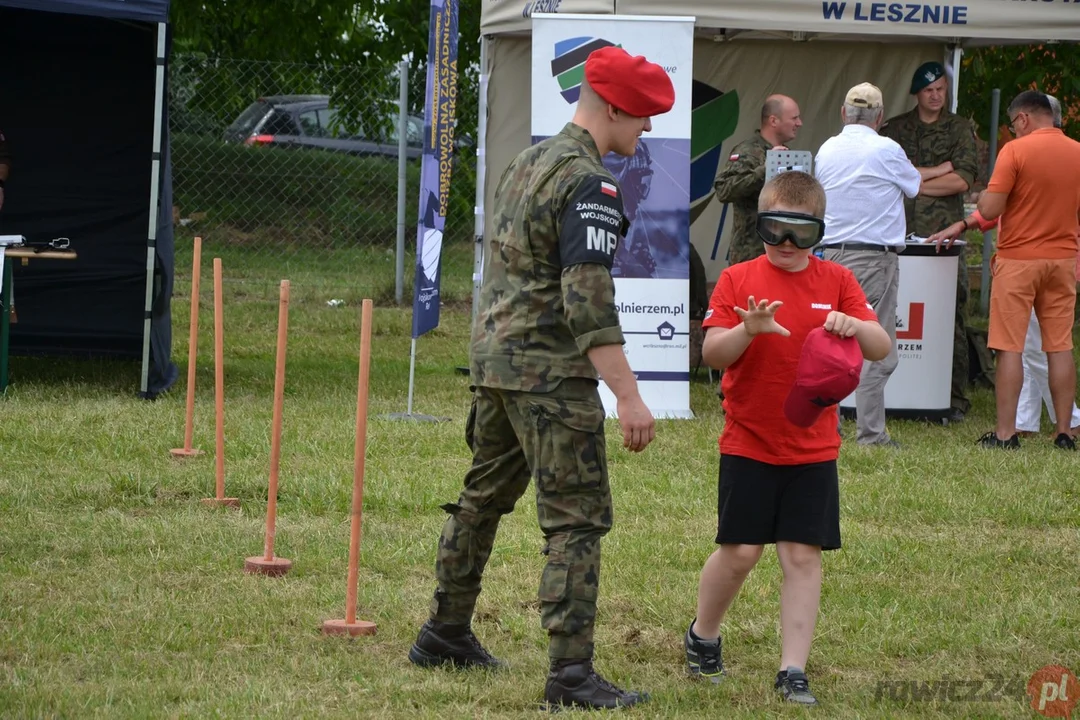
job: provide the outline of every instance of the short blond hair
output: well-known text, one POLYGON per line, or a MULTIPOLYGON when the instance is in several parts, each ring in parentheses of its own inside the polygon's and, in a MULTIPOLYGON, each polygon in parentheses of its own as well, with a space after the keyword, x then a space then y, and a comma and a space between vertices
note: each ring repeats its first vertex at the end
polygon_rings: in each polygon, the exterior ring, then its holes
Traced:
POLYGON ((815 217, 824 218, 826 199, 824 189, 816 179, 807 173, 799 171, 788 171, 780 174, 765 184, 759 196, 758 212, 767 212, 779 205, 806 208, 815 217))

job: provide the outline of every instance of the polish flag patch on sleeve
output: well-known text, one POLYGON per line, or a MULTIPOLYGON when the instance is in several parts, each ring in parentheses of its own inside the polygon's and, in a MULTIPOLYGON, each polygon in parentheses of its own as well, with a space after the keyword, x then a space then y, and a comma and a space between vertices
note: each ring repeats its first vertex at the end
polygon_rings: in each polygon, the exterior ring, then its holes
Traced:
POLYGON ((729 160, 731 162, 737 161, 740 156, 739 154, 734 154, 730 155, 729 160))
POLYGON ((606 181, 602 181, 600 187, 602 193, 609 196, 613 197, 617 197, 617 189, 615 185, 606 181))

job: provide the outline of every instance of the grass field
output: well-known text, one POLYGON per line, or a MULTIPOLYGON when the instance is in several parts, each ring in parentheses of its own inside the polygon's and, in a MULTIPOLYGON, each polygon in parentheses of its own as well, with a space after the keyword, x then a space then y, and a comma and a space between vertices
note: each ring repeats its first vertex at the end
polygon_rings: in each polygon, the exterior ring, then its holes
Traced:
MULTIPOLYGON (((174 356, 183 370, 177 388, 154 403, 137 400, 138 367, 128 363, 13 359, 14 384, 0 407, 0 718, 65 717, 538 717, 547 656, 535 597, 543 560, 532 502, 527 498, 503 524, 486 576, 475 625, 478 636, 512 668, 492 675, 415 669, 405 658, 431 597, 435 540, 470 460, 462 436, 469 397, 466 378, 454 370, 467 361, 468 311, 456 302, 444 312, 441 327, 419 340, 414 411, 450 419, 434 425, 386 419, 406 408, 411 312, 386 305, 385 266, 356 267, 345 307, 327 307, 328 292, 295 286, 290 315, 276 552, 295 564, 288 576, 274 580, 242 574, 243 560, 262 551, 275 362, 276 284, 242 276, 238 257, 225 262, 226 490, 243 501, 239 512, 203 507, 214 486, 213 365, 210 253, 204 253, 194 444, 207 454, 184 462, 169 457, 183 443, 189 284, 180 282, 174 302, 174 356), (378 636, 350 641, 321 636, 321 623, 344 614, 354 439, 360 298, 381 293, 385 301, 375 310, 359 617, 378 622, 378 636)), ((597 667, 614 681, 652 692, 652 702, 627 714, 635 717, 1038 718, 1021 693, 1031 673, 1050 663, 1080 671, 1080 488, 1075 457, 1053 449, 1048 436, 1028 440, 1020 453, 987 452, 974 442, 992 423, 992 396, 977 389, 968 422, 947 427, 891 421, 902 452, 845 447, 840 458, 844 549, 826 556, 822 611, 808 671, 823 707, 808 711, 780 705, 770 688, 778 659, 778 564, 770 551, 745 585, 723 628, 730 677, 718 688, 691 683, 684 675, 680 638, 694 611, 697 577, 715 534, 716 439, 723 417, 703 372, 691 388, 696 420, 660 422, 656 442, 641 456, 608 445, 617 520, 605 543, 597 638, 597 667), (950 697, 929 683, 947 679, 977 682, 979 698, 1005 685, 1006 697, 967 701, 974 684, 950 697)), ((452 251, 449 262, 466 275, 450 282, 449 297, 465 299, 471 247, 452 251)))

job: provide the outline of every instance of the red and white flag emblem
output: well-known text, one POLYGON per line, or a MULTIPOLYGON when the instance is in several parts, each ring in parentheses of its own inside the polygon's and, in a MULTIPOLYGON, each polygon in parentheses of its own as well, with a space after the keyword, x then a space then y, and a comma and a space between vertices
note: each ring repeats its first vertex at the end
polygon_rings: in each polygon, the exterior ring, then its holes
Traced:
POLYGON ((602 181, 601 184, 601 191, 606 195, 613 197, 617 197, 617 187, 613 184, 608 182, 602 181))

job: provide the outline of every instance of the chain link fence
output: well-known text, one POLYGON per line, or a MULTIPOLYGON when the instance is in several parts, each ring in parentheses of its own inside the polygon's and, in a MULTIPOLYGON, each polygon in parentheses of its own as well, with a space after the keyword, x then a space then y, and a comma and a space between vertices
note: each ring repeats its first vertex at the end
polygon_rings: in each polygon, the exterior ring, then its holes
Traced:
MULTIPOLYGON (((279 279, 337 297, 372 297, 382 304, 395 301, 399 199, 405 203, 404 302, 410 302, 415 252, 424 115, 423 97, 412 97, 407 100, 405 191, 399 194, 400 78, 384 68, 221 59, 179 53, 170 61, 169 104, 174 191, 173 219, 176 236, 176 270, 179 290, 190 280, 193 238, 202 237, 205 268, 211 257, 221 257, 227 281, 246 283, 276 295, 279 279)), ((459 97, 455 152, 443 254, 444 299, 465 301, 471 292, 476 170, 475 135, 477 112, 474 95, 459 97)))

